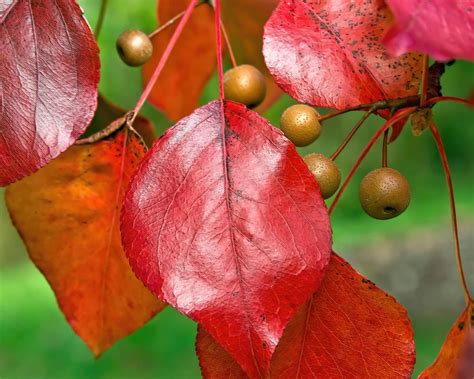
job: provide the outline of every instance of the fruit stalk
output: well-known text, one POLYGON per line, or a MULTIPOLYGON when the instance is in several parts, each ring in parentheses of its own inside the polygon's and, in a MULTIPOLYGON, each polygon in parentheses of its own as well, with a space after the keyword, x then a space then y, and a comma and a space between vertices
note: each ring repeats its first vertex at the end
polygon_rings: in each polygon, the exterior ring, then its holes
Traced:
POLYGON ((98 40, 101 32, 106 12, 108 4, 108 0, 102 0, 102 1, 95 29, 94 35, 96 40, 98 40))
POLYGON ((364 149, 351 169, 348 175, 342 185, 330 207, 327 213, 331 214, 345 190, 348 184, 352 178, 355 172, 359 167, 373 146, 380 136, 394 124, 400 120, 408 116, 416 110, 416 107, 410 107, 400 111, 384 123, 384 124, 374 135, 368 143, 364 149))
POLYGON ((344 149, 359 129, 368 118, 374 111, 374 110, 373 106, 372 108, 368 110, 353 128, 333 154, 332 154, 330 158, 331 160, 335 160, 344 149))
POLYGON ((230 39, 229 38, 224 24, 221 19, 221 21, 220 21, 222 33, 224 38, 232 65, 234 68, 237 67, 237 63, 235 57, 232 47, 230 43, 230 39))
MULTIPOLYGON (((175 22, 183 17, 186 11, 186 9, 175 16, 173 17, 162 25, 161 25, 155 30, 147 36, 150 38, 150 39, 161 32, 174 24, 175 22)), ((199 7, 201 5, 206 4, 206 1, 202 1, 197 4, 196 4, 195 8, 199 7)))
POLYGON ((460 250, 457 216, 455 204, 454 192, 451 175, 446 152, 440 135, 434 123, 430 123, 430 128, 438 149, 444 170, 449 194, 449 198, 451 214, 451 220, 455 255, 459 274, 461 283, 463 289, 466 302, 468 304, 473 301, 465 277, 460 250))

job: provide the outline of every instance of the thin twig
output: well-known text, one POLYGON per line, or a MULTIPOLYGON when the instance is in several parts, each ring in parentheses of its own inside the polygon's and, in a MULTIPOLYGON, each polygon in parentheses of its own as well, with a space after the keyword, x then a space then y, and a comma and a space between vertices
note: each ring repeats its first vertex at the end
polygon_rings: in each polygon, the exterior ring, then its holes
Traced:
POLYGON ((104 21, 105 16, 108 3, 108 0, 102 0, 101 7, 99 13, 98 19, 96 25, 94 35, 96 40, 98 40, 101 32, 104 21))
POLYGON ((454 192, 451 175, 446 152, 443 145, 441 137, 434 123, 430 123, 430 128, 436 143, 442 162, 447 184, 449 194, 449 198, 451 214, 452 232, 453 234, 455 255, 458 269, 461 283, 464 292, 466 303, 473 302, 466 280, 464 272, 460 250, 457 216, 456 212, 454 192))
POLYGON ((409 97, 387 100, 383 100, 371 103, 359 105, 342 110, 340 110, 323 115, 319 119, 320 122, 340 115, 348 112, 360 110, 366 110, 373 109, 373 112, 384 109, 389 109, 393 111, 403 108, 413 107, 418 105, 420 100, 420 96, 409 96, 409 97))
POLYGON ((88 137, 80 139, 75 142, 76 145, 91 144, 103 139, 109 136, 117 131, 124 125, 131 114, 129 111, 128 113, 121 117, 111 122, 108 126, 101 130, 95 133, 88 137))

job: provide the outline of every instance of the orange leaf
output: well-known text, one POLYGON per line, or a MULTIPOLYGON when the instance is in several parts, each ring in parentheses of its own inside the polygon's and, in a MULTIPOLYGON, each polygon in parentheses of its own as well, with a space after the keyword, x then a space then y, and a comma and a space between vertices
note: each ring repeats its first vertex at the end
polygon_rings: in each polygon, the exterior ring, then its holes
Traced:
POLYGON ((144 153, 144 147, 133 133, 122 129, 109 137, 93 144, 75 145, 36 173, 8 187, 6 193, 7 206, 13 221, 24 241, 32 260, 47 279, 56 295, 59 306, 73 329, 87 344, 97 357, 117 340, 131 333, 145 323, 165 306, 152 295, 133 274, 121 245, 119 225, 119 214, 124 193, 130 178, 144 153))
MULTIPOLYGON (((149 98, 150 102, 165 113, 167 117, 173 120, 177 120, 191 113, 198 105, 201 92, 216 69, 216 63, 215 20, 212 5, 206 4, 196 8, 177 43, 149 98)), ((264 73, 267 83, 267 95, 265 101, 256 109, 260 112, 266 109, 280 96, 281 91, 273 80, 264 62, 262 51, 263 37, 263 26, 278 2, 277 0, 223 0, 222 5, 222 19, 229 36, 238 64, 253 64, 264 73)), ((172 26, 159 33, 152 38, 154 49, 152 58, 143 68, 143 78, 145 85, 149 80, 176 27, 172 26)), ((161 25, 185 9, 190 0, 159 0, 158 5, 158 17, 161 25)))
POLYGON ((437 357, 433 364, 427 368, 420 374, 419 379, 436 379, 459 378, 470 378, 474 377, 474 372, 472 372, 472 361, 473 357, 466 357, 466 362, 471 361, 470 376, 460 376, 460 367, 465 356, 465 352, 470 338, 474 338, 474 332, 473 328, 474 322, 474 304, 470 303, 456 321, 449 332, 437 357))
MULTIPOLYGON (((415 359, 413 333, 406 311, 397 301, 358 273, 343 259, 333 254, 321 287, 299 310, 295 317, 289 323, 271 361, 270 378, 277 378, 409 378, 412 372, 415 359)), ((245 374, 222 347, 220 347, 200 326, 197 338, 197 349, 204 378, 246 378, 245 374)))

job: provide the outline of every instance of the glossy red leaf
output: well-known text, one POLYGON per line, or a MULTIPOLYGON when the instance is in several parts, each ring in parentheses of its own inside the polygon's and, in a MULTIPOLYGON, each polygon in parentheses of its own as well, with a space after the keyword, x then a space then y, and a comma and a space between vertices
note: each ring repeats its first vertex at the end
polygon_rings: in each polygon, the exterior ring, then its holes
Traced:
MULTIPOLYGON (((288 325, 272 359, 269 378, 410 378, 415 360, 413 333, 406 311, 396 300, 358 273, 347 262, 333 253, 331 260, 320 288, 300 309, 288 325)), ((245 374, 226 352, 203 329, 199 328, 196 347, 204 378, 247 378, 245 374)))
POLYGON ((122 129, 95 143, 72 146, 65 152, 32 175, 9 186, 6 191, 6 201, 11 217, 25 244, 32 260, 48 281, 56 296, 59 306, 73 329, 87 344, 97 357, 118 340, 138 329, 165 306, 136 278, 129 265, 121 244, 119 214, 127 185, 145 151, 140 139, 133 133, 122 129))
POLYGON ((160 298, 201 324, 241 365, 252 376, 264 375, 269 366, 270 359, 286 324, 300 306, 319 285, 330 255, 331 233, 327 212, 316 182, 291 143, 262 117, 237 103, 214 100, 177 124, 155 143, 142 162, 126 196, 122 214, 122 239, 132 267, 139 278, 160 298))
POLYGON ((97 88, 99 77, 99 51, 89 26, 83 16, 80 7, 72 0, 9 0, 0 4, 0 141, 0 185, 5 185, 30 174, 67 149, 86 129, 94 114, 97 101, 97 88))
MULTIPOLYGON (((165 113, 168 118, 176 120, 188 115, 198 106, 200 96, 205 86, 216 69, 216 61, 215 20, 212 5, 204 4, 195 9, 154 88, 149 98, 150 102, 165 113)), ((262 53, 262 46, 263 26, 277 4, 279 0, 238 0, 223 0, 222 5, 222 19, 230 38, 232 46, 239 64, 247 63, 255 65, 264 73, 267 83, 267 95, 265 101, 257 110, 264 110, 278 98, 281 92, 274 82, 265 65, 262 53)), ((174 26, 159 33, 152 38, 154 49, 152 58, 143 68, 143 75, 144 83, 148 82, 176 26, 174 26)), ((190 0, 159 0, 158 5, 158 18, 161 24, 169 20, 184 10, 188 4, 190 0)))
POLYGON ((392 15, 383 0, 364 1, 330 0, 282 0, 265 26, 264 43, 264 54, 267 65, 275 79, 282 89, 301 102, 319 106, 340 109, 385 99, 397 98, 417 94, 421 73, 421 57, 417 54, 410 54, 400 58, 390 58, 381 42, 382 36, 390 24, 392 15))
POLYGON ((436 359, 432 365, 427 368, 420 374, 419 379, 439 379, 452 378, 465 379, 472 378, 474 374, 472 363, 472 357, 465 357, 466 349, 471 348, 468 344, 474 336, 474 305, 471 303, 461 314, 452 327, 447 336, 436 359), (465 375, 469 369, 471 375, 465 375), (461 369, 463 373, 461 377, 461 369))
POLYGON ((395 24, 388 32, 384 39, 384 43, 391 54, 400 55, 412 51, 422 52, 430 55, 438 61, 447 61, 453 59, 461 59, 474 60, 474 5, 473 0, 386 0, 395 17, 395 24))

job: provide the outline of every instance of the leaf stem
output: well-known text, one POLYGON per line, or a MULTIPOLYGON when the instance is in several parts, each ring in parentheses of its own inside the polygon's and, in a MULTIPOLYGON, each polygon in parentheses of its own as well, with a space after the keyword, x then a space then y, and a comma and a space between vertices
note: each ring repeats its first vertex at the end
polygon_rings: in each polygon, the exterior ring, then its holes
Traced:
POLYGON ((185 26, 189 19, 199 0, 191 0, 182 17, 167 46, 161 57, 159 62, 154 71, 142 94, 139 99, 133 111, 133 116, 130 122, 132 124, 145 102, 152 90, 169 57, 171 52, 175 45, 185 26))
POLYGON ((335 160, 344 149, 359 129, 362 125, 373 112, 372 108, 365 112, 365 113, 362 117, 352 129, 345 139, 331 156, 330 158, 331 160, 335 160))
MULTIPOLYGON (((175 22, 183 17, 186 11, 187 10, 184 10, 163 24, 158 27, 158 28, 148 35, 149 38, 153 38, 153 37, 161 32, 174 24, 175 22)), ((196 4, 194 8, 200 7, 199 6, 207 3, 206 1, 200 0, 202 1, 197 4, 196 4)))
POLYGON ((97 21, 94 33, 95 39, 98 40, 101 32, 104 21, 105 16, 107 7, 108 5, 108 0, 102 0, 98 18, 97 21))
POLYGON ((458 269, 461 283, 463 289, 466 302, 468 304, 473 301, 465 277, 460 250, 457 216, 455 202, 454 192, 451 175, 446 152, 440 135, 434 123, 430 123, 430 128, 438 149, 441 158, 447 184, 449 194, 449 198, 451 214, 451 220, 454 245, 454 250, 458 269))
POLYGON ((224 100, 224 85, 223 73, 222 50, 222 39, 221 32, 222 28, 221 27, 222 25, 220 13, 220 0, 215 0, 215 24, 216 28, 217 62, 218 69, 219 87, 219 96, 220 100, 224 100))
POLYGON ((352 178, 355 172, 359 167, 373 146, 380 136, 394 124, 400 120, 406 117, 416 110, 416 107, 411 107, 399 111, 399 112, 385 122, 383 126, 376 132, 372 138, 368 143, 360 155, 355 163, 352 168, 338 192, 328 211, 330 215, 331 214, 345 190, 348 184, 352 178))
POLYGON ((429 57, 426 53, 423 56, 422 67, 423 65, 422 78, 421 86, 420 103, 419 102, 420 108, 425 107, 428 96, 429 73, 429 57))

